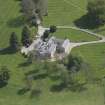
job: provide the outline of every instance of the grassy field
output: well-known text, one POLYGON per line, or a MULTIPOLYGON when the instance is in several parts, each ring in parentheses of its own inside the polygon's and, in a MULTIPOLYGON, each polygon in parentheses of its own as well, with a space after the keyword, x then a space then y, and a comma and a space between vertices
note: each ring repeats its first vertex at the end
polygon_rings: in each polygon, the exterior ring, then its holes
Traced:
POLYGON ((85 60, 87 62, 91 65, 93 72, 93 76, 100 77, 98 78, 103 77, 105 76, 105 66, 104 65, 105 59, 104 54, 105 56, 105 47, 104 49, 105 44, 94 44, 92 45, 88 45, 79 47, 73 50, 72 51, 73 54, 76 54, 82 56, 85 60))
POLYGON ((57 0, 49 0, 49 12, 48 17, 45 17, 44 24, 48 26, 49 24, 60 25, 73 25, 73 21, 79 18, 86 13, 86 8, 85 10, 86 6, 86 2, 87 4, 86 0, 79 0, 81 1, 75 0, 61 0, 63 1, 57 0), (79 10, 78 8, 79 6, 79 10), (74 14, 76 15, 73 15, 74 14))
MULTIPOLYGON (((28 71, 33 69, 35 65, 32 65, 24 67, 18 66, 25 62, 26 59, 22 57, 20 53, 15 54, 11 54, 7 52, 4 53, 0 52, 0 66, 5 66, 5 65, 10 69, 11 77, 8 86, 5 87, 0 89, 0 105, 104 105, 104 100, 103 87, 99 85, 95 84, 87 84, 86 88, 88 89, 86 91, 80 92, 65 91, 59 92, 52 92, 48 89, 52 86, 52 81, 48 80, 49 79, 43 80, 41 81, 43 82, 42 91, 43 91, 41 96, 39 99, 37 98, 30 99, 29 96, 30 92, 24 95, 18 95, 17 93, 19 89, 23 86, 24 74, 28 71)), ((74 21, 79 18, 85 14, 86 14, 86 0, 49 0, 49 16, 44 18, 44 24, 45 26, 49 26, 49 24, 53 25, 67 25, 74 26, 74 21), (64 2, 67 1, 69 2, 64 2)), ((1 12, 0 21, 0 48, 4 48, 8 47, 8 42, 11 32, 15 31, 20 39, 21 34, 21 29, 23 25, 23 23, 21 20, 21 15, 19 11, 20 9, 19 2, 16 0, 0 0, 0 14, 1 12)), ((105 69, 104 64, 105 60, 105 44, 94 44, 96 45, 83 46, 75 49, 71 52, 73 53, 81 55, 92 67, 92 69, 94 77, 102 78, 105 74, 105 69)), ((59 30, 54 34, 58 37, 65 38, 65 36, 69 38, 73 41, 84 41, 97 40, 97 38, 89 36, 89 35, 84 33, 72 30, 68 30, 64 29, 66 30, 59 30)), ((104 30, 103 32, 99 32, 104 34, 104 30)))
POLYGON ((56 33, 54 33, 54 37, 55 36, 59 38, 65 39, 66 38, 71 39, 69 40, 73 42, 77 42, 90 41, 98 40, 100 39, 87 33, 82 32, 71 29, 58 29, 56 33))
POLYGON ((11 33, 11 32, 16 31, 18 35, 19 36, 20 36, 20 32, 21 26, 22 25, 21 23, 18 27, 16 24, 18 21, 19 23, 18 19, 20 16, 19 9, 20 11, 19 3, 14 0, 8 1, 10 0, 4 1, 0 0, 0 13, 2 13, 2 15, 0 17, 0 47, 6 47, 8 44, 8 40, 11 33))

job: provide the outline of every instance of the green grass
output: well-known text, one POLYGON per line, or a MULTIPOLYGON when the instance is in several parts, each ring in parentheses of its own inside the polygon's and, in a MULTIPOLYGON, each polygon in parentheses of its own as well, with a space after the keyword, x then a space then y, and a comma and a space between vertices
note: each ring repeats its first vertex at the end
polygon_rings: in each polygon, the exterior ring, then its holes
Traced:
MULTIPOLYGON (((104 103, 103 87, 95 84, 89 84, 86 86, 88 90, 78 93, 80 92, 73 92, 69 91, 65 92, 66 91, 52 93, 49 89, 52 85, 52 81, 47 80, 43 80, 42 93, 41 97, 38 100, 37 98, 31 99, 29 97, 29 93, 20 96, 17 93, 20 88, 24 86, 24 81, 23 83, 24 77, 24 73, 25 73, 30 70, 33 70, 34 66, 35 65, 32 65, 24 67, 19 67, 20 64, 25 62, 26 59, 22 57, 20 53, 14 54, 1 54, 0 52, 0 66, 5 66, 5 65, 10 69, 11 77, 8 86, 0 89, 0 105, 104 105, 103 101, 104 103)), ((73 21, 79 18, 86 13, 86 4, 87 4, 86 0, 67 0, 71 3, 69 4, 64 2, 64 0, 49 0, 49 16, 44 18, 44 24, 45 26, 49 26, 49 24, 53 25, 67 25, 74 26, 73 21), (78 9, 78 7, 73 6, 76 5, 80 7, 82 9, 78 9)), ((0 0, 0 14, 1 12, 0 21, 0 48, 4 48, 8 47, 8 43, 10 35, 12 31, 15 31, 20 39, 21 36, 20 32, 21 33, 22 24, 15 26, 13 25, 17 22, 13 20, 17 20, 21 15, 19 12, 20 8, 19 3, 17 0, 0 0)), ((78 54, 82 56, 85 60, 91 64, 93 73, 95 77, 102 78, 105 74, 104 62, 105 62, 104 58, 105 52, 105 47, 104 49, 105 44, 97 44, 93 45, 84 46, 77 48, 73 49, 72 53, 78 54)), ((97 38, 89 36, 89 35, 82 32, 72 30, 68 30, 64 29, 65 30, 59 30, 54 34, 58 37, 65 38, 65 36, 69 38, 70 38, 71 41, 88 41, 97 40, 97 38)))
POLYGON ((73 25, 73 21, 79 18, 86 13, 86 10, 85 10, 87 2, 85 1, 87 0, 78 0, 80 1, 76 0, 66 0, 67 1, 70 3, 66 3, 65 0, 61 0, 63 1, 59 0, 49 0, 49 12, 48 17, 45 17, 44 22, 44 24, 48 26, 49 24, 60 25, 73 25), (78 9, 79 6, 81 9, 78 9), (77 7, 74 6, 77 5, 77 7), (73 15, 74 14, 76 15, 73 15))
POLYGON ((18 1, 17 4, 15 0, 11 0, 10 2, 10 0, 4 1, 0 0, 0 13, 2 13, 2 15, 0 17, 0 47, 6 47, 8 44, 8 40, 11 33, 11 32, 15 31, 16 32, 18 36, 20 36, 20 32, 21 26, 17 27, 14 26, 13 28, 13 24, 15 24, 15 21, 14 20, 18 18, 21 14, 19 12, 20 9, 18 1))
POLYGON ((104 67, 105 63, 104 65, 105 60, 105 56, 104 58, 105 52, 105 47, 104 49, 105 44, 94 44, 92 45, 87 45, 76 48, 72 50, 72 53, 78 55, 82 56, 83 57, 85 61, 89 63, 91 67, 93 72, 93 76, 95 76, 101 78, 105 76, 105 65, 104 67))
POLYGON ((57 105, 82 105, 80 104, 85 105, 104 105, 103 102, 104 99, 102 91, 103 88, 99 87, 101 86, 95 85, 87 85, 88 88, 89 89, 80 93, 77 92, 77 93, 69 91, 65 92, 65 91, 58 93, 60 92, 56 93, 52 93, 48 91, 49 86, 49 82, 47 80, 46 82, 48 83, 44 83, 43 88, 44 86, 43 91, 44 91, 41 96, 40 98, 36 98, 30 99, 29 97, 29 93, 26 93, 28 94, 22 96, 18 96, 16 93, 18 88, 19 88, 19 84, 18 86, 16 85, 12 85, 5 88, 1 89, 0 96, 1 97, 0 102, 1 105, 6 105, 4 104, 11 105, 30 105, 28 104, 33 105, 54 105, 52 104, 57 105))
POLYGON ((63 39, 67 38, 74 42, 80 42, 85 41, 89 41, 100 40, 98 38, 87 33, 78 31, 71 29, 58 29, 56 33, 54 33, 55 36, 59 38, 63 38, 63 39))

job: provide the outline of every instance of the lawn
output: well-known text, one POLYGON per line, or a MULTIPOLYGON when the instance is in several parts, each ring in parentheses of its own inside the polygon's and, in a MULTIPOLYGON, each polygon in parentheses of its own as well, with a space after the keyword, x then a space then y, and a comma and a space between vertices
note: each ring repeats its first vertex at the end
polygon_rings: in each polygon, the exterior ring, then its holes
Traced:
MULTIPOLYGON (((10 69, 11 77, 11 78, 8 85, 4 88, 0 88, 0 105, 104 105, 104 100, 103 87, 99 85, 95 84, 87 84, 86 87, 87 88, 85 91, 81 92, 64 91, 60 92, 52 92, 51 93, 50 88, 52 85, 52 81, 45 79, 42 80, 43 84, 42 89, 42 93, 41 97, 37 98, 30 99, 29 94, 31 93, 28 93, 24 95, 18 95, 17 93, 19 89, 23 87, 24 83, 24 73, 33 69, 36 66, 32 65, 24 67, 20 66, 20 65, 26 61, 26 57, 24 59, 20 53, 12 54, 7 52, 3 53, 0 52, 0 66, 6 66, 10 69)), ((79 18, 83 15, 86 14, 86 0, 49 0, 49 16, 44 18, 44 24, 45 26, 49 26, 49 24, 53 25, 67 25, 74 26, 74 21, 79 18), (67 1, 69 2, 64 2, 67 1)), ((21 16, 19 2, 18 0, 0 0, 0 14, 1 12, 0 21, 0 48, 6 48, 8 47, 8 43, 11 32, 15 31, 20 39, 21 35, 21 31, 23 24, 21 20, 21 16)), ((98 78, 102 78, 105 74, 105 69, 104 64, 105 60, 105 44, 96 44, 92 45, 88 45, 73 49, 72 53, 80 55, 92 66, 92 70, 94 74, 94 76, 98 78)), ((65 30, 59 30, 54 34, 58 37, 64 38, 67 37, 71 39, 71 41, 88 41, 97 40, 97 38, 89 36, 89 35, 82 32, 72 30, 68 30, 64 29, 65 30)))
POLYGON ((86 0, 78 0, 80 1, 76 0, 49 0, 49 9, 48 13, 49 11, 48 17, 45 17, 44 22, 45 25, 49 26, 49 24, 54 25, 52 24, 57 25, 73 25, 74 20, 78 19, 79 18, 83 15, 86 14, 86 8, 85 10, 86 6, 86 2, 87 4, 86 0), (78 8, 79 6, 79 10, 78 8), (73 15, 74 14, 76 15, 73 15))
POLYGON ((105 75, 105 65, 104 67, 105 63, 104 65, 105 61, 105 55, 104 57, 105 53, 105 46, 104 48, 105 44, 94 44, 92 45, 87 45, 76 48, 72 50, 72 54, 74 54, 82 56, 87 63, 89 63, 90 67, 91 66, 93 73, 92 75, 97 77, 100 78, 104 77, 105 75))
POLYGON ((15 31, 20 38, 20 31, 22 24, 19 23, 19 25, 16 25, 17 22, 19 22, 18 19, 19 18, 21 14, 19 12, 20 9, 18 1, 17 3, 16 0, 13 0, 9 1, 11 0, 4 1, 0 0, 0 13, 2 13, 2 15, 0 17, 0 47, 3 48, 1 47, 6 47, 8 44, 9 37, 11 33, 11 32, 15 31))
POLYGON ((71 29, 58 29, 56 33, 54 33, 54 37, 55 36, 59 38, 65 39, 66 38, 70 39, 70 41, 74 42, 78 42, 91 41, 98 40, 100 39, 87 33, 78 31, 71 29))

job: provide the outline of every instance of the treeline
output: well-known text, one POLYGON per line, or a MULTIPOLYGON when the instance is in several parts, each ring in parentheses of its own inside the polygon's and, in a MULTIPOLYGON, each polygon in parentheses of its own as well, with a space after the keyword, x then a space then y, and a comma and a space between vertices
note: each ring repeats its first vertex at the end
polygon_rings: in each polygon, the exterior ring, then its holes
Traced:
POLYGON ((51 62, 47 61, 43 61, 37 60, 39 61, 29 62, 29 59, 26 64, 31 64, 33 63, 35 66, 32 71, 30 70, 29 72, 25 73, 25 85, 19 93, 23 93, 22 94, 28 91, 30 91, 31 95, 34 96, 36 95, 36 91, 40 93, 37 95, 40 95, 43 90, 42 85, 43 85, 42 83, 43 79, 51 80, 52 81, 51 85, 52 86, 48 88, 53 92, 54 91, 70 90, 76 92, 74 91, 79 91, 79 92, 84 90, 85 88, 85 86, 92 78, 91 68, 89 64, 84 61, 82 57, 75 55, 69 55, 68 57, 61 61, 51 62), (84 75, 84 79, 81 80, 81 76, 78 80, 76 77, 78 73, 80 73, 81 71, 84 75))

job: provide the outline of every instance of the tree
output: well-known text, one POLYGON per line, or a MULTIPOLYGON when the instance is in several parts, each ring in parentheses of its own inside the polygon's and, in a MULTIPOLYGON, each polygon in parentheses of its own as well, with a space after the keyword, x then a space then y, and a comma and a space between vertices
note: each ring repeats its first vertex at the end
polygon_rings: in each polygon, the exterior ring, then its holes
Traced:
POLYGON ((54 90, 56 90, 54 91, 59 90, 57 91, 62 90, 66 88, 69 88, 74 82, 73 77, 72 79, 71 73, 67 70, 66 66, 65 66, 62 64, 58 64, 56 63, 58 62, 47 65, 49 66, 48 74, 51 80, 56 81, 57 84, 53 87, 53 91, 54 90), (57 89, 56 87, 57 85, 57 89), (55 86, 55 89, 54 88, 55 86))
POLYGON ((29 19, 35 14, 37 9, 41 10, 40 11, 41 16, 43 16, 47 14, 47 2, 49 1, 45 0, 22 0, 22 4, 21 2, 22 6, 22 10, 24 14, 27 18, 28 19, 29 19))
POLYGON ((19 48, 19 42, 17 36, 15 32, 12 32, 11 36, 10 37, 10 48, 12 48, 12 50, 17 51, 19 48))
POLYGON ((40 10, 40 14, 43 16, 47 15, 48 7, 48 0, 33 0, 36 6, 37 7, 35 8, 40 10))
POLYGON ((7 67, 3 66, 2 68, 1 66, 0 75, 0 84, 7 83, 10 78, 10 76, 9 71, 7 67))
POLYGON ((56 32, 57 28, 56 26, 50 26, 50 32, 52 33, 56 32))
POLYGON ((89 15, 97 22, 95 23, 102 24, 105 22, 105 0, 89 0, 87 8, 88 10, 89 15))
POLYGON ((50 33, 49 30, 46 30, 43 35, 42 38, 45 42, 46 37, 47 38, 48 38, 50 33))
POLYGON ((24 26, 23 30, 22 31, 22 36, 21 41, 23 45, 24 46, 28 47, 29 46, 31 42, 30 38, 30 34, 31 34, 28 26, 24 26))
POLYGON ((69 55, 67 59, 66 57, 63 62, 65 66, 67 66, 68 69, 72 71, 79 71, 81 68, 83 63, 84 63, 83 59, 79 56, 69 55))
POLYGON ((31 0, 22 0, 22 4, 21 2, 23 14, 25 15, 28 20, 32 15, 35 8, 34 6, 35 6, 33 1, 31 0))

